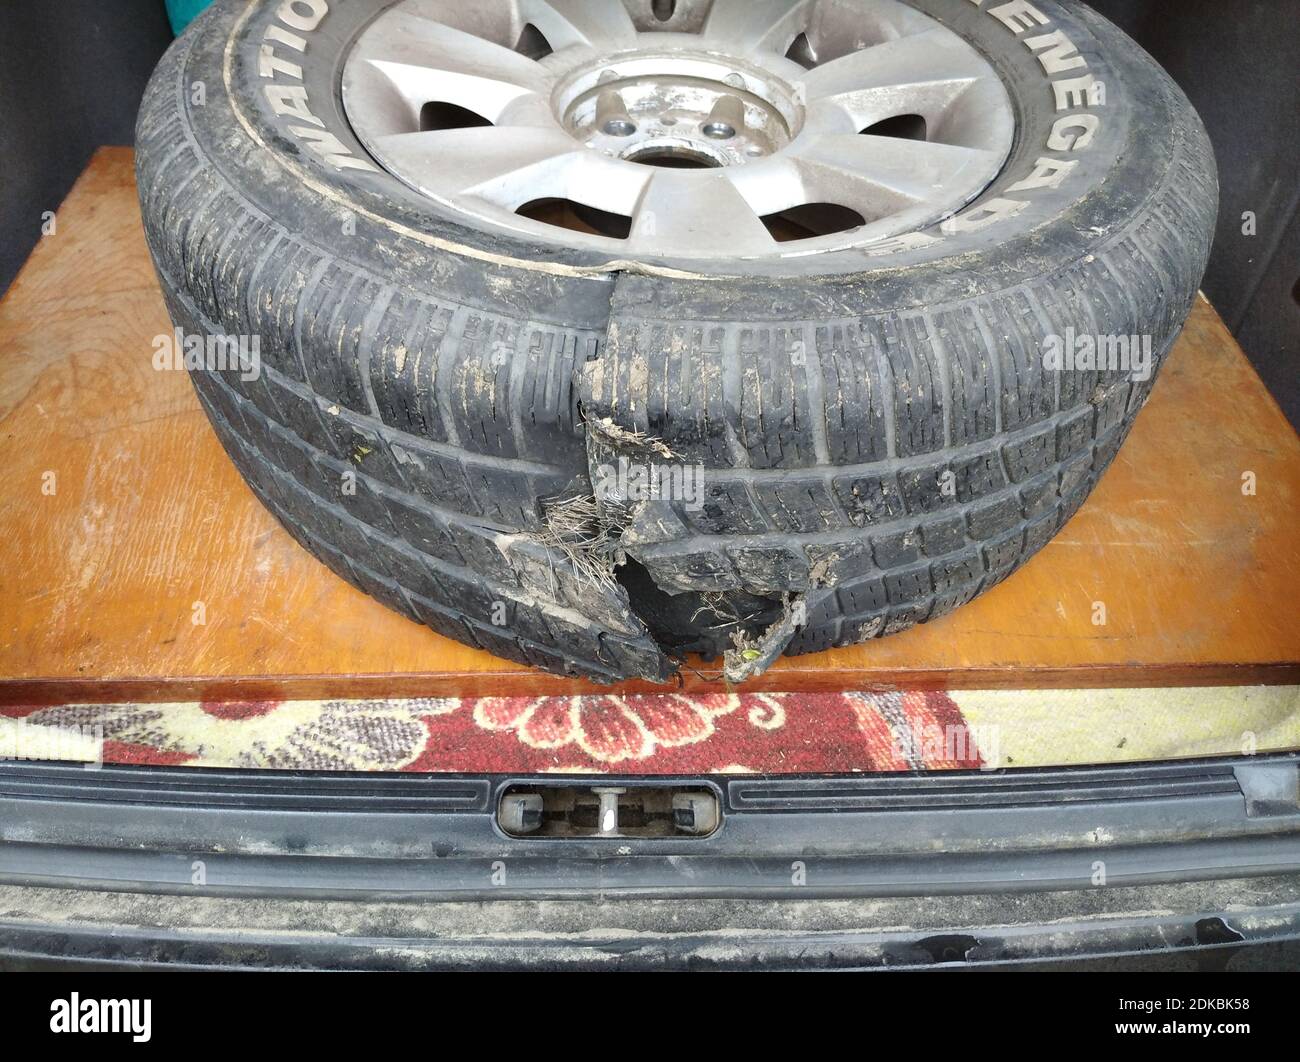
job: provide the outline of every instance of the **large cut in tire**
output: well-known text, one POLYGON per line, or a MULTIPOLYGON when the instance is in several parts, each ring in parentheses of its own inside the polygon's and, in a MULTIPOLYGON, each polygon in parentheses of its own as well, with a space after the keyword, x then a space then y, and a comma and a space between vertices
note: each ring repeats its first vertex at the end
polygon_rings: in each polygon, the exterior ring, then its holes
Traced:
MULTIPOLYGON (((1183 325, 1207 261, 1218 191, 1208 138, 1183 94, 1135 43, 1081 4, 908 0, 973 47, 1000 77, 1015 116, 1015 140, 999 173, 972 203, 926 228, 855 249, 757 260, 725 258, 726 231, 715 234, 716 257, 670 260, 478 227, 381 168, 352 131, 340 87, 349 49, 392 0, 219 0, 169 52, 151 82, 138 123, 138 185, 149 243, 175 324, 189 334, 256 337, 261 363, 194 365, 191 376, 220 440, 259 498, 312 554, 357 586, 437 632, 543 668, 605 680, 671 677, 678 651, 728 652, 728 675, 742 678, 782 650, 799 654, 889 634, 942 616, 1010 575, 1060 530, 1104 473, 1148 396, 1154 375, 1133 362, 1056 364, 1048 354, 1083 351, 1079 336, 1150 344, 1157 369, 1183 325), (631 467, 700 489, 627 495, 597 482, 631 467)), ((638 28, 698 29, 709 4, 626 1, 638 28)), ((560 38, 577 8, 572 0, 526 0, 533 22, 560 38)))

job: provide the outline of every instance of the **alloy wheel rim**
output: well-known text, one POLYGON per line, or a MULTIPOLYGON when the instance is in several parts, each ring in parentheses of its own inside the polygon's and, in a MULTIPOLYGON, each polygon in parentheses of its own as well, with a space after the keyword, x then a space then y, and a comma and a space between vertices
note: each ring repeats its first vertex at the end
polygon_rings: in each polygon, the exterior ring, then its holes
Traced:
POLYGON ((360 35, 343 63, 342 96, 347 117, 378 165, 473 228, 566 248, 581 247, 629 259, 781 259, 863 246, 933 225, 976 199, 998 175, 1010 152, 1016 129, 1011 102, 993 67, 975 48, 941 23, 897 0, 725 0, 640 5, 584 0, 403 0, 385 9, 360 35), (654 28, 664 9, 671 18, 654 28))

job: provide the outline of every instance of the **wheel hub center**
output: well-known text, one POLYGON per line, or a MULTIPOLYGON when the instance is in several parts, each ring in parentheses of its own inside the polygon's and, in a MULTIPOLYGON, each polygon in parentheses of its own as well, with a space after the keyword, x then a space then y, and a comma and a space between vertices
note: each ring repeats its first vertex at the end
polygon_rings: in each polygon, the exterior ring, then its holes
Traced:
POLYGON ((579 141, 608 156, 645 164, 676 168, 703 168, 741 165, 777 153, 797 134, 802 114, 792 90, 772 76, 710 59, 674 53, 657 56, 639 55, 581 71, 565 82, 556 94, 556 112, 561 124, 579 141))

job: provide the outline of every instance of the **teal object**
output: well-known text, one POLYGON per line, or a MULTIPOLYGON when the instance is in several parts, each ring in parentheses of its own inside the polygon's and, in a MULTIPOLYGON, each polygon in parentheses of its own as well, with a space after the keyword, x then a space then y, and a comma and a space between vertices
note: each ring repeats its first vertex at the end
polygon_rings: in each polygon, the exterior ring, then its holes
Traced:
POLYGON ((174 32, 179 35, 193 19, 197 16, 210 4, 211 0, 166 0, 167 12, 174 32))

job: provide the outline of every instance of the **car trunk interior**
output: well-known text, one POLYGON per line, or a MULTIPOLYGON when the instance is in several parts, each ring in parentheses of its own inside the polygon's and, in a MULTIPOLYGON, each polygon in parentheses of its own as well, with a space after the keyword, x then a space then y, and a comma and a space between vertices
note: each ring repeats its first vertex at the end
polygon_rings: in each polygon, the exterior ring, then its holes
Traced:
MULTIPOLYGON (((8 620, 0 729, 85 729, 85 755, 119 763, 231 768, 514 775, 562 772, 630 777, 881 773, 1131 763, 1300 748, 1300 656, 1294 540, 1300 484, 1300 443, 1206 302, 1201 302, 1122 453, 1088 504, 1024 570, 947 619, 871 643, 780 661, 762 679, 734 688, 720 681, 720 662, 687 656, 673 686, 632 683, 610 688, 540 672, 433 635, 350 587, 315 562, 259 506, 211 435, 183 373, 137 372, 113 377, 120 401, 105 403, 96 381, 167 325, 135 216, 129 151, 102 151, 63 207, 68 242, 41 247, 3 304, 8 322, 41 316, 43 341, 12 327, 0 339, 24 386, 11 390, 7 444, 16 473, 39 483, 51 449, 64 455, 54 496, 9 493, 0 505, 19 558, 0 585, 0 609, 8 620), (1219 399, 1225 385, 1249 405, 1244 417, 1219 399), (1261 485, 1258 497, 1243 495, 1242 469, 1261 485), (20 444, 37 436, 51 440, 45 449, 20 444)), ((670 638, 672 611, 658 622, 670 638)))
MULTIPOLYGON (((879 776, 884 787, 926 774, 1181 763, 1300 750, 1300 582, 1295 530, 1300 524, 1300 442, 1294 433, 1294 349, 1260 323, 1252 293, 1277 289, 1286 254, 1214 266, 1205 286, 1227 319, 1202 296, 1146 410, 1098 492, 1026 569, 939 624, 779 663, 756 683, 725 684, 719 662, 688 655, 674 684, 608 687, 541 673, 433 635, 370 600, 318 565, 258 506, 212 435, 184 373, 154 373, 135 353, 172 331, 141 233, 129 148, 89 149, 101 137, 127 138, 141 78, 157 56, 109 78, 121 114, 83 132, 85 169, 58 212, 60 237, 39 242, 0 307, 3 448, 14 482, 45 483, 58 453, 57 490, 6 491, 0 514, 10 560, 0 584, 0 749, 21 746, 31 759, 217 771, 337 772, 364 794, 368 774, 510 777, 511 815, 550 836, 599 833, 610 809, 625 830, 656 838, 710 819, 696 802, 706 779, 879 776), (580 776, 582 786, 538 794, 542 780, 580 776), (659 786, 628 795, 628 781, 659 786), (1257 340, 1243 353, 1232 333, 1257 340)), ((1241 149, 1242 127, 1269 120, 1277 100, 1254 108, 1231 103, 1216 66, 1187 60, 1222 11, 1199 2, 1171 29, 1155 4, 1120 19, 1202 96, 1229 190, 1249 168, 1285 174, 1287 159, 1241 149)), ((73 171, 62 161, 31 177, 25 219, 60 201, 73 171)), ((660 643, 671 645, 676 601, 651 603, 660 643)), ((551 201, 536 209, 584 232, 600 226, 551 201)), ((16 110, 0 120, 35 144, 42 132, 16 110)), ((0 93, 38 57, 0 62, 0 93)), ((1274 253, 1296 232, 1293 213, 1275 218, 1274 253)), ((130 47, 158 50, 159 22, 130 47)), ((1231 228, 1248 199, 1231 198, 1223 211, 1231 228)), ((38 38, 39 18, 29 13, 19 28, 38 38)), ((72 80, 108 76, 89 63, 72 80)), ((805 236, 814 221, 782 218, 805 236)), ((637 588, 634 566, 619 577, 637 588)))
MULTIPOLYGON (((1300 687, 1294 532, 1300 485, 1300 443, 1207 304, 1201 302, 1129 441, 1092 500, 1025 570, 943 621, 860 646, 781 661, 760 680, 735 688, 720 682, 720 662, 687 656, 674 686, 633 683, 610 688, 538 672, 435 636, 372 601, 315 563, 257 504, 209 433, 183 373, 118 375, 124 403, 105 404, 94 384, 122 354, 166 327, 135 217, 129 152, 102 151, 64 206, 72 257, 42 246, 3 304, 9 321, 45 314, 45 343, 10 328, 2 340, 12 363, 26 366, 9 410, 10 441, 44 434, 64 457, 61 489, 52 497, 7 494, 3 517, 22 558, 0 586, 8 623, 0 728, 83 733, 63 751, 115 763, 230 768, 513 775, 574 773, 630 777, 881 773, 1134 763, 1300 748, 1300 687), (1241 468, 1278 487, 1253 499, 1241 493, 1241 468), (1225 378, 1251 407, 1241 418, 1218 400, 1225 378), (96 294, 106 297, 92 320, 80 308, 96 294), (1220 575, 1227 555, 1237 556, 1231 580, 1220 575), (1210 450, 1215 438, 1232 440, 1229 452, 1210 450), (1197 478, 1208 462, 1222 479, 1197 478)), ((10 446, 15 467, 38 482, 48 460, 41 448, 10 446)), ((658 624, 671 637, 672 610, 658 624)))

